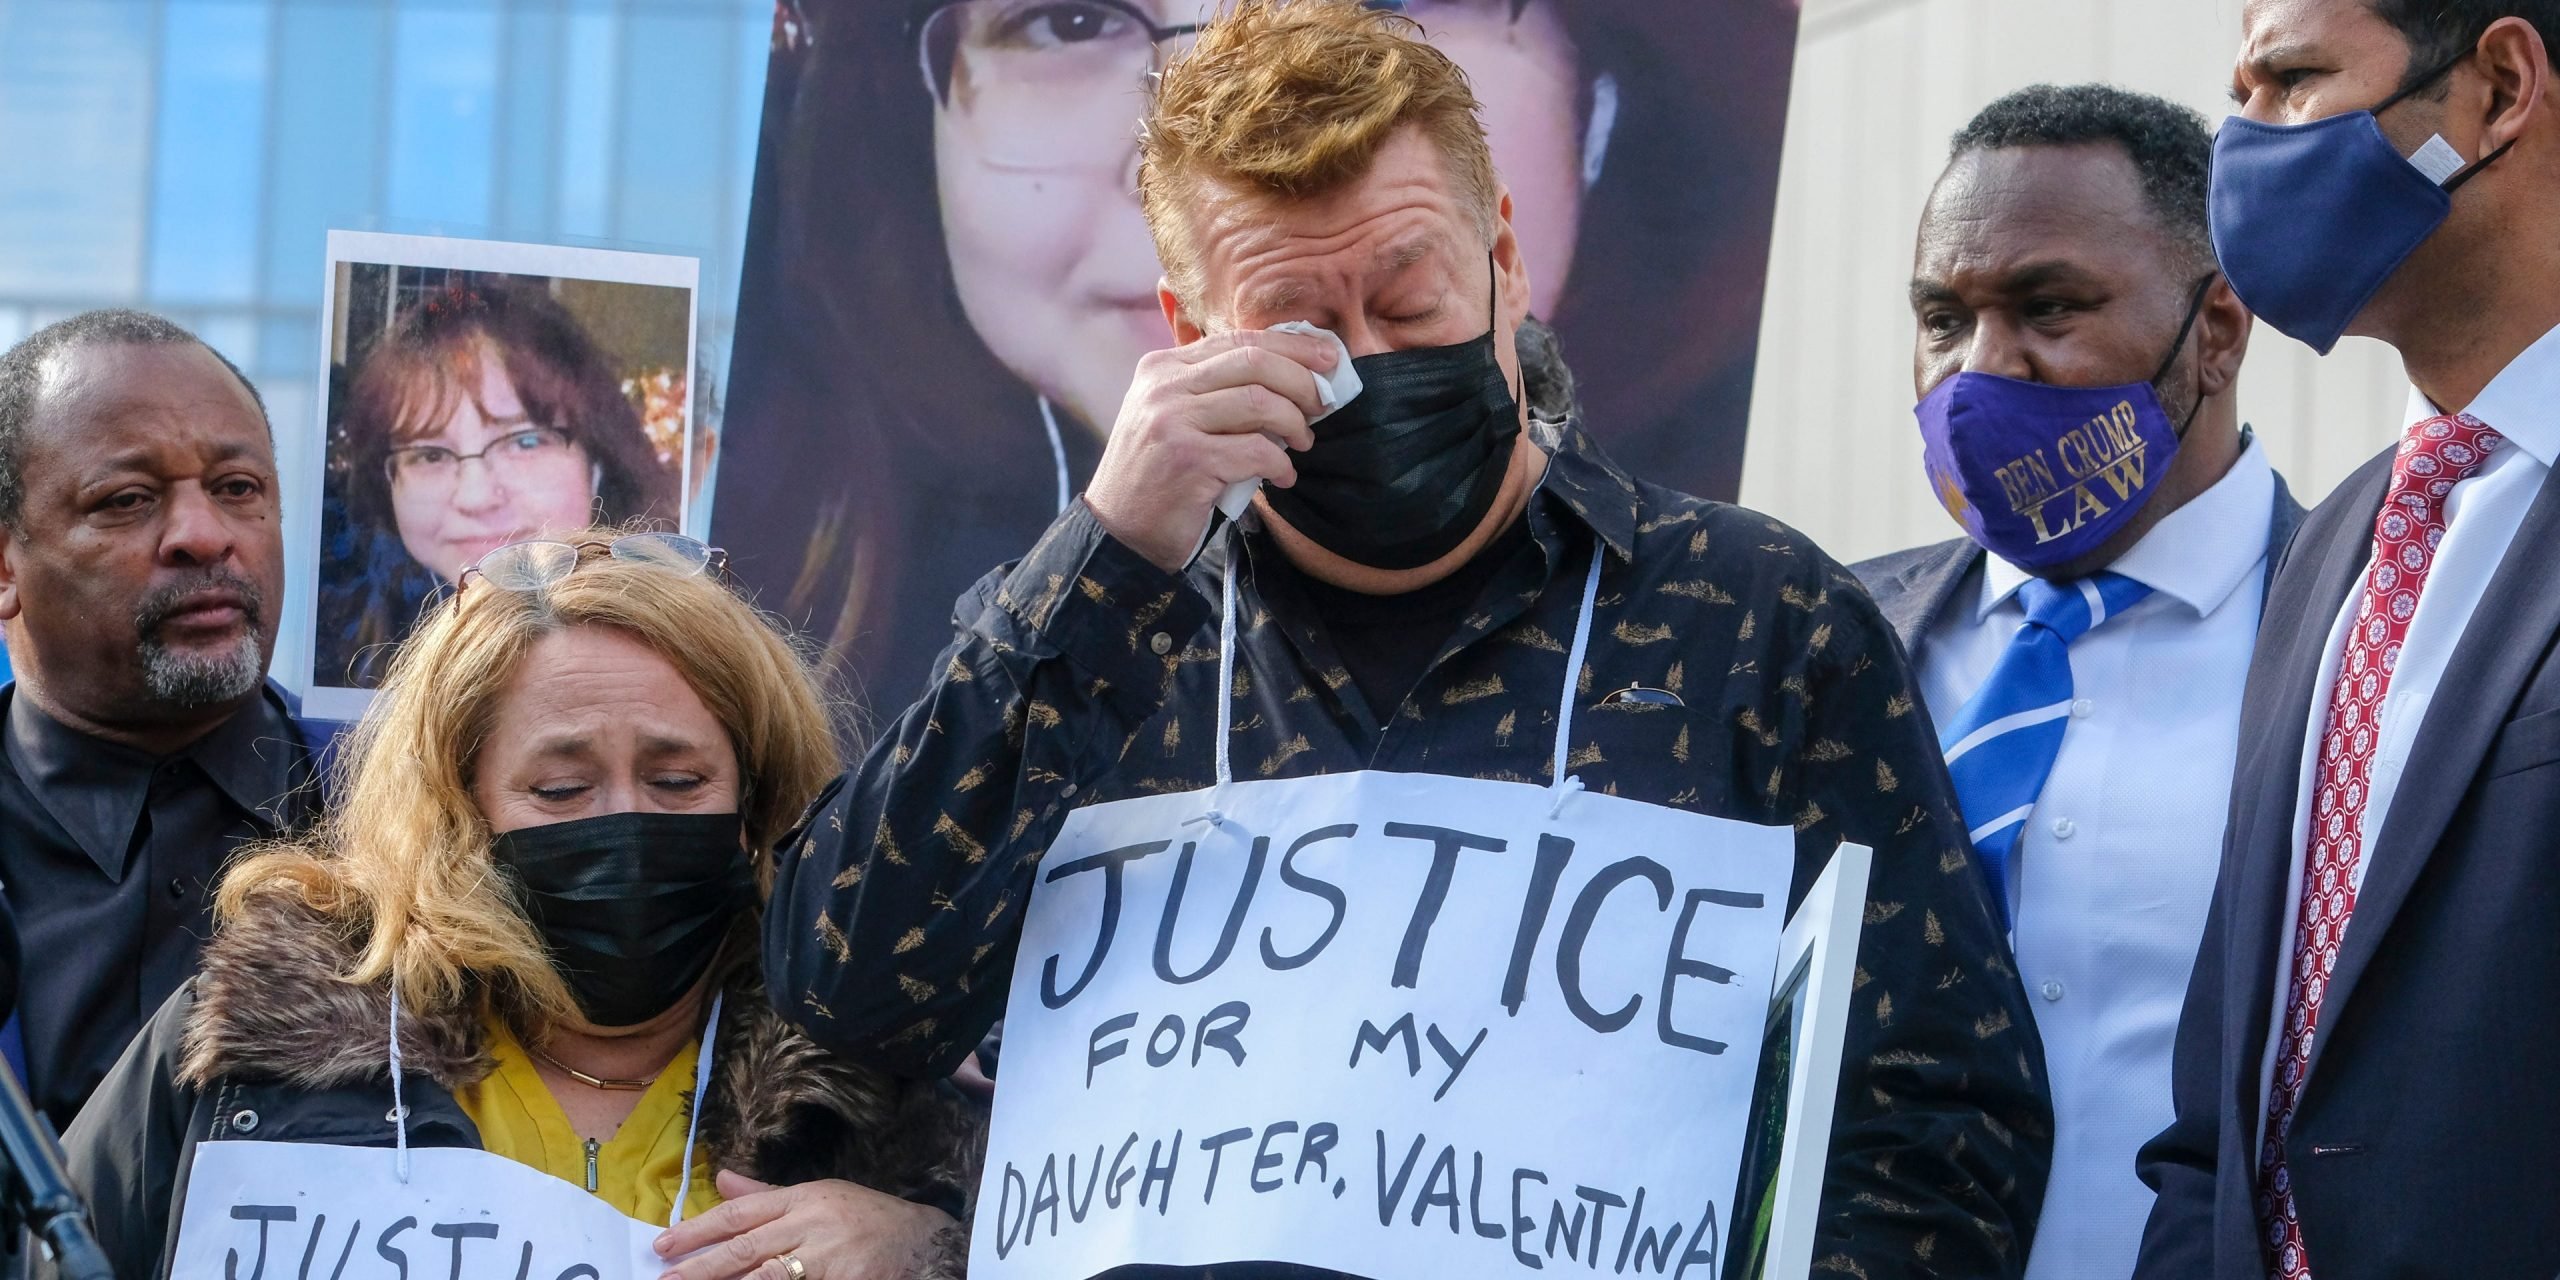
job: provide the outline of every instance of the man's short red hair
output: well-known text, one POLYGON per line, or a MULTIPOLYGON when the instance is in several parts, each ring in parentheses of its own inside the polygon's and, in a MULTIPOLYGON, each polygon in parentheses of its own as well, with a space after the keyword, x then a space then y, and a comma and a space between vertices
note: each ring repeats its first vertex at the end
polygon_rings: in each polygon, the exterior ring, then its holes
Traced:
POLYGON ((1362 178, 1388 140, 1409 126, 1420 130, 1440 153, 1463 202, 1472 207, 1490 240, 1498 187, 1476 99, 1460 66, 1426 41, 1412 19, 1351 0, 1242 0, 1206 24, 1193 48, 1158 77, 1143 127, 1139 187, 1144 213, 1174 292, 1187 301, 1198 298, 1198 263, 1187 215, 1202 181, 1288 200, 1328 195, 1362 178))

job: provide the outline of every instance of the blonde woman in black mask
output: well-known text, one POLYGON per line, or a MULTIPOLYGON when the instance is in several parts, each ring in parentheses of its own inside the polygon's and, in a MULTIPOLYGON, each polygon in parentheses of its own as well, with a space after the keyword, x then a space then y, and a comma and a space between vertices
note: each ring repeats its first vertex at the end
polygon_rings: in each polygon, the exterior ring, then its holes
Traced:
POLYGON ((165 1274, 198 1144, 229 1139, 391 1147, 477 1147, 582 1186, 627 1216, 672 1224, 659 1246, 681 1280, 862 1280, 959 1275, 975 1118, 949 1085, 906 1083, 836 1060, 781 1024, 758 986, 753 947, 774 845, 837 766, 827 719, 804 661, 780 635, 717 580, 714 552, 684 538, 600 530, 491 552, 403 648, 373 710, 346 745, 336 817, 310 839, 249 858, 225 878, 203 972, 164 1007, 68 1132, 69 1163, 120 1275, 165 1274))

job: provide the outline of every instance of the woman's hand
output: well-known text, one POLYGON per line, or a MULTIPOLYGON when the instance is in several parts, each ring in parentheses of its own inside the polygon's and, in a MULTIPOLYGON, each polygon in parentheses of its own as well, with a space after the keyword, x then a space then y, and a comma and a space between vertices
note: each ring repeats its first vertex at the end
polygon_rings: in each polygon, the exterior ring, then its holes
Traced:
POLYGON ((979 1054, 973 1052, 950 1077, 955 1085, 973 1098, 981 1102, 991 1101, 996 1088, 996 1080, 986 1072, 979 1054))
POLYGON ((787 1255, 799 1259, 807 1280, 907 1280, 930 1255, 936 1235, 955 1224, 948 1214, 845 1181, 829 1180, 776 1188, 724 1170, 716 1178, 724 1204, 664 1232, 654 1244, 662 1258, 679 1259, 660 1280, 798 1280, 781 1259, 787 1255))

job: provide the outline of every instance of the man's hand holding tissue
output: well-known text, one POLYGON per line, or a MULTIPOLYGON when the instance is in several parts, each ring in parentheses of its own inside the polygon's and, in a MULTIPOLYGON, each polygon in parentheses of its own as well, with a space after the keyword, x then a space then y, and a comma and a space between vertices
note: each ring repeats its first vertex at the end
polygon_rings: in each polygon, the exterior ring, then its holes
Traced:
POLYGON ((1333 370, 1338 348, 1328 336, 1238 329, 1142 357, 1085 500, 1107 532, 1167 571, 1178 571, 1191 559, 1220 494, 1231 484, 1256 479, 1286 488, 1295 482, 1295 468, 1286 451, 1314 443, 1309 421, 1326 410, 1315 379, 1333 370))

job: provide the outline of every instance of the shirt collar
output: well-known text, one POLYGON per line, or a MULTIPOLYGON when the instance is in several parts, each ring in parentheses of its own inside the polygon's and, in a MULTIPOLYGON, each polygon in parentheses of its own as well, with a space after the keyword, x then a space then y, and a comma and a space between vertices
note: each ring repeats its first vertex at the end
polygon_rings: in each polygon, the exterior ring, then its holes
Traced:
POLYGON ((1599 448, 1576 419, 1547 420, 1531 418, 1528 438, 1548 455, 1548 465, 1538 488, 1572 512, 1624 561, 1633 562, 1639 500, 1637 483, 1599 448))
POLYGON ((305 780, 308 748, 283 704, 279 690, 270 683, 260 698, 181 753, 194 761, 234 806, 281 830, 285 825, 283 803, 289 792, 305 780))
POLYGON ((12 686, 0 686, 5 702, 5 749, 7 758, 35 798, 104 874, 121 881, 134 831, 147 803, 154 770, 171 761, 190 761, 237 809, 254 815, 271 829, 282 830, 282 801, 299 781, 296 766, 307 753, 271 684, 257 700, 194 743, 165 759, 79 732, 54 720, 12 686))
MULTIPOLYGON (((2508 441, 2547 466, 2560 465, 2560 415, 2551 407, 2560 401, 2560 327, 2555 327, 2511 360, 2463 410, 2499 432, 2508 441)), ((2444 412, 2413 385, 2409 395, 2406 423, 2411 426, 2444 412)))
MULTIPOLYGON (((2200 618, 2213 614, 2250 575, 2261 571, 2266 555, 2275 481, 2272 467, 2253 433, 2244 436, 2242 453, 2220 480, 2161 519, 2107 569, 2150 586, 2154 592, 2183 603, 2200 618)), ((2025 570, 1996 556, 1985 556, 1984 591, 1975 611, 1977 622, 1986 619, 2032 576, 2025 570)))

